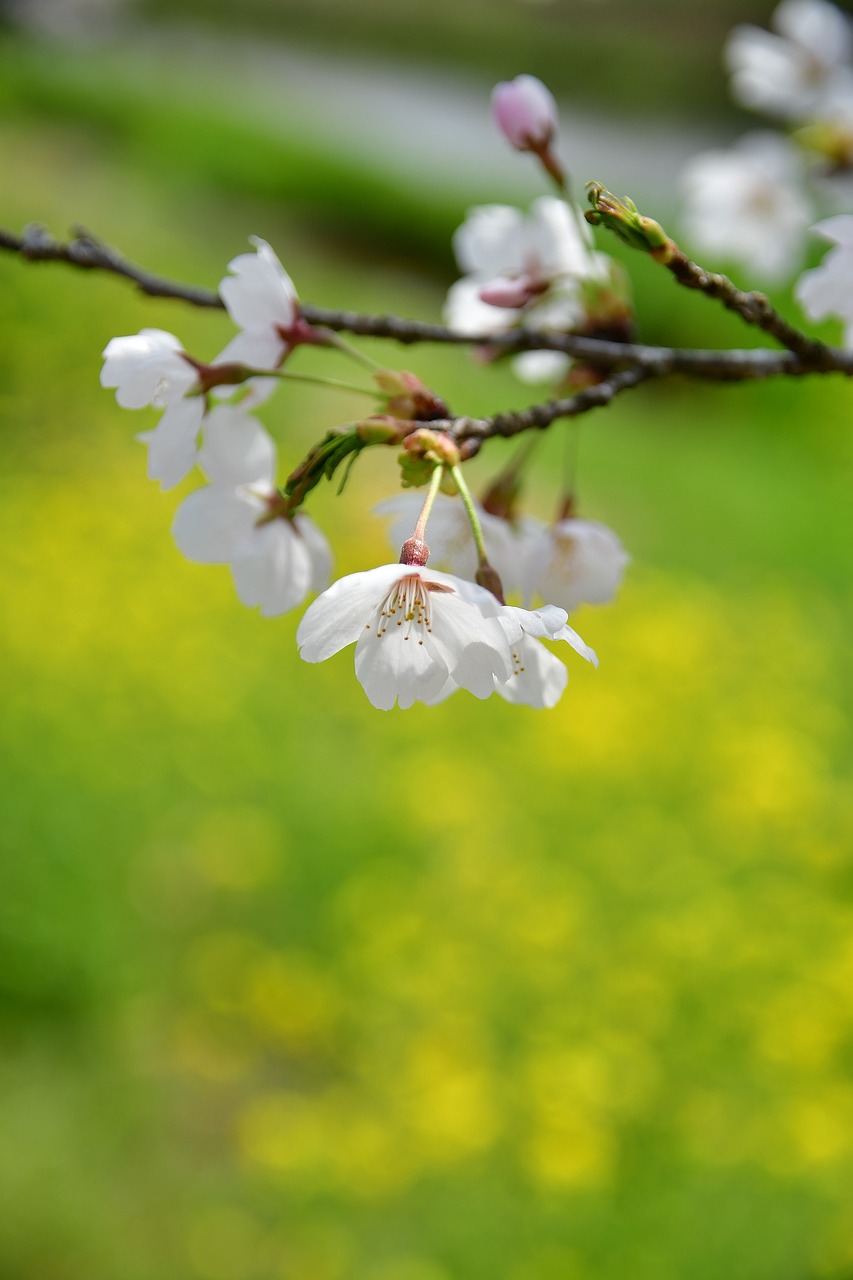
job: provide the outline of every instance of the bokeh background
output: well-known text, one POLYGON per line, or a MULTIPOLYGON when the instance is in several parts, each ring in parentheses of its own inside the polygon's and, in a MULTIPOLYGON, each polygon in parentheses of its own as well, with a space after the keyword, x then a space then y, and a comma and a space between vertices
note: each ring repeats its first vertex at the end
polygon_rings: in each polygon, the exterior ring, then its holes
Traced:
MULTIPOLYGON (((369 708, 345 654, 317 668, 299 663, 292 617, 264 621, 238 604, 226 570, 185 563, 168 536, 177 495, 148 484, 136 434, 154 418, 122 412, 97 381, 108 338, 154 325, 179 332, 189 350, 212 356, 230 335, 226 317, 140 297, 120 281, 7 258, 0 260, 4 719, 0 980, 5 1048, 0 1069, 0 1274, 12 1280, 771 1280, 853 1277, 851 623, 853 438, 848 390, 836 379, 736 387, 669 385, 638 390, 582 426, 580 486, 584 513, 617 529, 634 559, 618 602, 575 619, 602 658, 599 674, 574 661, 565 700, 550 714, 457 696, 441 707, 383 714, 369 708)), ((435 318, 454 272, 448 239, 471 202, 538 196, 537 174, 490 130, 486 104, 491 83, 525 69, 546 76, 564 104, 563 153, 580 181, 594 176, 672 217, 678 167, 697 147, 731 138, 748 123, 729 106, 718 51, 734 19, 767 20, 772 5, 733 0, 694 6, 621 0, 365 2, 6 0, 0 49, 0 223, 88 227, 158 272, 213 286, 252 232, 270 239, 309 301, 435 318)), ((389 556, 372 504, 396 489, 393 458, 376 451, 359 462, 343 501, 321 491, 313 508, 347 573, 389 556)), ((753 343, 742 325, 632 260, 643 339, 697 345, 753 343)), ((504 368, 478 369, 464 352, 381 346, 370 352, 418 373, 465 413, 523 405, 531 395, 504 368)), ((328 426, 352 418, 362 403, 337 392, 288 386, 265 411, 287 469, 328 426)), ((564 441, 556 427, 537 456, 527 506, 545 515, 553 506, 564 441)), ((510 455, 498 442, 474 464, 479 485, 510 455)), ((304 351, 301 369, 328 368, 304 351)))

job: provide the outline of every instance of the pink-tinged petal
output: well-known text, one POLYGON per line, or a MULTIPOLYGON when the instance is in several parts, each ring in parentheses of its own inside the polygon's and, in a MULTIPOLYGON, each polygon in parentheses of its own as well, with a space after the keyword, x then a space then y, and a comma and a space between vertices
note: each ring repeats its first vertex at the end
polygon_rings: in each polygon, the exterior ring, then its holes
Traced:
POLYGON ((336 581, 309 606, 297 629, 296 641, 302 657, 308 662, 320 662, 357 640, 368 625, 372 625, 384 598, 393 584, 412 572, 409 567, 397 564, 389 564, 347 576, 336 581))
POLYGON ((519 317, 506 309, 490 306, 479 297, 483 281, 478 277, 464 277, 450 286, 443 309, 443 317, 448 327, 457 333, 473 336, 488 336, 504 332, 514 324, 519 317))
POLYGON ((259 505, 234 490, 209 485, 196 490, 185 499, 177 509, 172 527, 172 534, 180 551, 190 560, 200 563, 227 563, 240 553, 252 533, 260 512, 259 505))
POLYGON ((552 94, 538 78, 523 73, 511 81, 498 83, 493 90, 491 103, 493 118, 497 126, 514 148, 525 150, 546 146, 555 133, 558 120, 556 103, 552 94))
POLYGON ((356 644, 355 659, 355 672, 371 704, 379 709, 390 710, 396 701, 401 709, 408 709, 416 701, 431 700, 443 688, 448 676, 447 668, 441 656, 413 632, 393 628, 380 634, 373 628, 368 632, 364 628, 356 644))
POLYGON ((276 448, 272 439, 259 422, 239 406, 219 405, 209 413, 205 422, 204 442, 199 453, 198 463, 213 484, 233 486, 252 485, 272 490, 276 467, 276 448))
POLYGON ((561 698, 568 680, 568 673, 565 665, 538 640, 526 637, 516 651, 518 660, 514 674, 507 682, 498 686, 496 691, 508 702, 525 705, 535 708, 552 708, 561 698))

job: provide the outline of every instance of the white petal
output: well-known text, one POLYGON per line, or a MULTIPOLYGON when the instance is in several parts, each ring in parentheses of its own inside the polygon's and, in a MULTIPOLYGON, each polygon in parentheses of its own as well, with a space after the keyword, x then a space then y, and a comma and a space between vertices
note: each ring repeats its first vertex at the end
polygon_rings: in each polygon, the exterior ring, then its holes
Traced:
MULTIPOLYGON (((251 368, 266 369, 276 369, 281 365, 290 348, 274 328, 268 327, 261 329, 245 330, 236 335, 217 356, 214 364, 233 363, 243 364, 251 368)), ((273 391, 279 384, 277 379, 255 379, 244 385, 253 385, 257 381, 261 381, 273 391)), ((233 387, 225 386, 217 389, 223 394, 233 394, 233 387)))
POLYGON ((193 492, 178 506, 171 530, 179 549, 188 559, 200 563, 227 563, 240 553, 251 534, 262 509, 260 505, 234 490, 209 484, 193 492))
POLYGON ((505 332, 518 320, 520 313, 508 308, 495 307, 483 302, 479 295, 484 278, 467 276, 454 283, 450 288, 444 303, 443 316, 448 327, 458 333, 472 336, 489 335, 505 332))
POLYGON ((276 448, 272 439, 259 422, 239 406, 218 405, 208 414, 205 424, 204 442, 199 453, 199 464, 212 483, 231 486, 254 485, 271 490, 275 479, 276 461, 276 448))
POLYGON ((233 321, 241 328, 255 330, 278 325, 288 327, 295 318, 296 292, 293 283, 270 246, 259 238, 253 238, 258 253, 240 255, 229 263, 229 270, 234 274, 221 282, 219 292, 233 321))
POLYGON ((511 206, 493 204, 470 209, 464 223, 455 231, 452 242, 455 255, 460 268, 466 274, 476 273, 486 279, 502 275, 508 269, 514 269, 521 264, 525 218, 521 211, 511 206))
POLYGON ((356 645, 355 658, 356 675, 372 705, 383 710, 391 709, 397 701, 401 709, 407 709, 416 701, 432 700, 443 689, 448 677, 448 671, 442 656, 426 643, 417 639, 414 635, 392 628, 379 636, 373 627, 370 632, 363 630, 356 645))
POLYGON ((549 638, 555 641, 564 640, 582 657, 598 670, 599 662, 596 652, 584 642, 577 632, 567 624, 549 638))
POLYGON ((331 549, 327 540, 315 523, 306 515, 300 513, 294 517, 293 524, 297 533, 304 542, 310 568, 309 589, 314 592, 322 591, 326 586, 331 574, 333 559, 331 549))
POLYGON ((301 603, 310 588, 311 565, 303 542, 286 520, 276 520, 256 527, 240 555, 231 562, 232 573, 239 598, 249 607, 260 606, 261 616, 270 617, 289 611, 301 603))
POLYGON ((187 400, 182 400, 165 410, 158 425, 154 430, 140 434, 136 437, 148 445, 148 475, 151 480, 160 480, 162 489, 167 490, 175 486, 189 474, 196 462, 197 452, 196 444, 198 432, 204 415, 204 403, 200 396, 187 400))
POLYGON ((560 700, 569 678, 565 665, 538 640, 525 637, 516 651, 520 660, 516 670, 507 682, 498 686, 497 691, 507 702, 526 705, 536 708, 551 708, 560 700))
POLYGON ((569 358, 562 352, 543 350, 532 350, 518 354, 512 359, 512 368, 520 380, 530 384, 556 382, 564 377, 569 367, 569 358))
POLYGON ((320 662, 357 640, 369 622, 393 583, 412 571, 406 565, 390 564, 346 576, 336 581, 309 606, 297 629, 296 641, 302 657, 308 662, 320 662))

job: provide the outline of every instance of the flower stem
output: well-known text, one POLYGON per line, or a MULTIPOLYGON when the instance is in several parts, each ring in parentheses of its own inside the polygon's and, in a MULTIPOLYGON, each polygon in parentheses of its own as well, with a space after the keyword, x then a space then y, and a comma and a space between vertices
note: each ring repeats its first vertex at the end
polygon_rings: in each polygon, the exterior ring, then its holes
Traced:
POLYGON ((411 538, 425 541, 425 530, 434 501, 439 489, 444 469, 443 465, 437 465, 434 470, 430 480, 427 494, 411 538))
POLYGON ((337 332, 329 330, 327 336, 328 345, 335 347, 373 371, 381 370, 384 366, 351 344, 337 332))
POLYGON ((344 380, 317 375, 302 374, 284 370, 280 370, 263 376, 275 376, 282 380, 288 380, 318 385, 356 393, 378 399, 378 393, 373 389, 362 387, 344 380))
POLYGON ((450 471, 466 509, 478 555, 478 561, 481 566, 489 564, 481 526, 471 493, 462 475, 460 466, 458 464, 450 468, 450 471))

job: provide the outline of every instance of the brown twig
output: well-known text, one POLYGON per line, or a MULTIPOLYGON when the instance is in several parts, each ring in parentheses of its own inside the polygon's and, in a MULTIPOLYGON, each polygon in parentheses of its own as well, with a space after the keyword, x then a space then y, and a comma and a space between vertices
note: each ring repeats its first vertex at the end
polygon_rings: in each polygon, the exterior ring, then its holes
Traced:
MULTIPOLYGON (((685 259, 675 274, 681 282, 717 297, 755 323, 787 346, 789 350, 745 349, 716 350, 652 346, 546 331, 513 329, 502 334, 463 335, 442 325, 385 315, 375 316, 302 304, 301 312, 308 323, 357 336, 391 339, 406 346, 421 342, 488 347, 502 354, 531 350, 555 350, 602 367, 638 366, 655 378, 675 373, 710 380, 742 380, 836 372, 848 376, 853 375, 853 354, 815 341, 790 328, 761 294, 742 294, 725 277, 713 275, 685 259)), ((84 270, 101 270, 131 281, 147 296, 180 300, 204 308, 222 308, 224 304, 216 291, 169 280, 139 267, 89 233, 81 230, 70 242, 58 242, 45 228, 31 223, 20 236, 0 228, 0 247, 33 262, 62 262, 84 270)))

